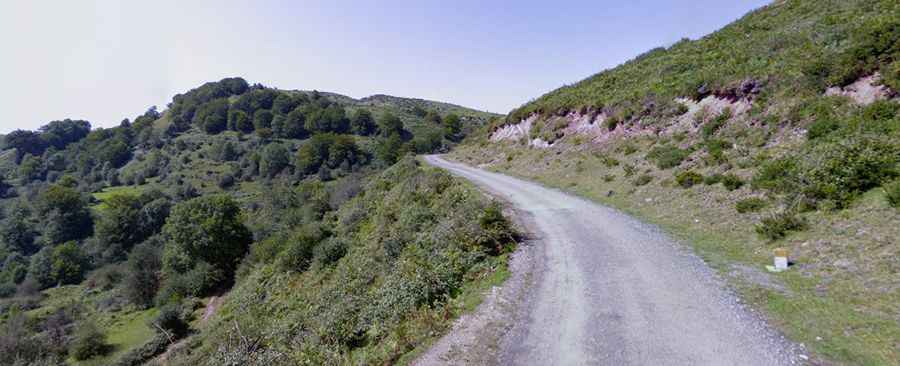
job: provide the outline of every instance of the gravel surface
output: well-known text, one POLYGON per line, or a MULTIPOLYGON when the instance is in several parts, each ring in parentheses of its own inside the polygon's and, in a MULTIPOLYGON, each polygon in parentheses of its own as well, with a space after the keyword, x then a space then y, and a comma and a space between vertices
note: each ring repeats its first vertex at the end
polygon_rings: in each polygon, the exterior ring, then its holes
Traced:
POLYGON ((698 257, 651 225, 645 224, 615 210, 533 183, 447 161, 437 156, 426 156, 427 162, 471 181, 491 194, 511 204, 523 217, 534 238, 524 250, 531 254, 519 255, 530 263, 512 263, 513 278, 501 289, 496 289, 474 313, 460 321, 454 329, 415 363, 423 365, 446 364, 587 365, 602 364, 627 365, 789 365, 799 363, 802 349, 771 329, 761 317, 725 288, 724 282, 698 257), (506 294, 507 286, 520 288, 506 294), (491 319, 497 321, 481 322, 477 319, 491 319), (495 344, 495 347, 480 347, 484 344, 495 344), (479 335, 493 333, 485 339, 479 335))

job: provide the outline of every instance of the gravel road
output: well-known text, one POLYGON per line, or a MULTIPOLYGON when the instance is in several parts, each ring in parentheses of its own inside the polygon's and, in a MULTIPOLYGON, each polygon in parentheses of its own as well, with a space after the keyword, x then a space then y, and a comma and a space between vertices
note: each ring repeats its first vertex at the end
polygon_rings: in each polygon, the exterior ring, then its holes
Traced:
MULTIPOLYGON (((479 351, 476 331, 458 326, 415 364, 459 364, 484 363, 532 365, 789 365, 797 363, 802 349, 784 338, 724 287, 724 282, 698 257, 651 225, 645 224, 615 210, 530 182, 448 161, 436 156, 426 156, 427 162, 471 181, 491 194, 507 202, 524 215, 534 238, 531 259, 527 275, 513 273, 514 278, 528 278, 527 288, 514 307, 482 306, 475 313, 510 311, 513 319, 500 336, 492 357, 456 357, 479 351)), ((475 314, 472 318, 497 316, 489 314, 475 314)))

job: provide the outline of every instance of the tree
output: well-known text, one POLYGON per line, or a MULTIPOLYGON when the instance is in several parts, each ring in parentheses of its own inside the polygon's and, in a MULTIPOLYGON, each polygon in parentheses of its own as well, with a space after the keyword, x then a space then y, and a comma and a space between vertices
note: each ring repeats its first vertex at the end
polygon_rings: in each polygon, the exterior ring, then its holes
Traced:
POLYGON ((309 137, 309 132, 306 128, 306 117, 301 107, 298 107, 289 113, 283 121, 282 125, 275 128, 280 127, 280 137, 291 138, 297 138, 301 139, 309 137))
POLYGON ((349 121, 346 117, 344 109, 336 104, 332 104, 324 108, 318 108, 310 105, 305 111, 306 120, 305 121, 305 129, 311 133, 322 133, 326 132, 341 133, 349 132, 349 121))
POLYGON ((399 133, 394 133, 386 137, 379 138, 376 148, 376 156, 379 161, 386 165, 392 165, 398 161, 401 156, 405 153, 404 145, 399 133))
POLYGON ((334 169, 344 167, 344 170, 349 170, 355 165, 359 164, 363 157, 352 137, 345 135, 337 135, 327 133, 323 134, 316 134, 305 144, 300 147, 297 156, 297 168, 307 174, 312 174, 318 172, 321 168, 334 169))
POLYGON ((301 104, 301 99, 293 97, 287 93, 280 93, 273 102, 272 108, 272 112, 278 114, 286 114, 290 112, 296 108, 301 104))
POLYGON ((92 234, 92 217, 80 193, 71 188, 59 185, 52 185, 39 195, 36 203, 37 215, 44 221, 44 240, 49 244, 60 243, 72 240, 80 240, 92 234))
POLYGON ((231 276, 238 262, 247 251, 252 235, 242 222, 240 206, 228 195, 213 195, 193 199, 176 205, 162 230, 166 241, 163 256, 163 267, 165 272, 175 274, 188 272, 200 262, 206 262, 231 276))
POLYGON ((65 119, 61 121, 53 121, 40 128, 40 138, 45 141, 47 145, 61 150, 65 148, 68 144, 76 142, 87 136, 91 128, 89 121, 65 119))
POLYGON ((259 110, 254 113, 253 120, 254 129, 258 131, 262 129, 270 129, 272 126, 272 120, 274 115, 271 111, 267 110, 259 110))
POLYGON ((138 196, 121 194, 112 196, 104 201, 105 207, 96 226, 96 236, 103 248, 107 261, 121 259, 136 243, 140 243, 159 232, 169 212, 169 204, 166 198, 155 198, 152 194, 138 196))
POLYGON ((199 106, 193 118, 194 123, 201 127, 207 134, 216 134, 223 131, 227 128, 228 115, 229 106, 227 98, 219 98, 199 106))
POLYGON ((21 160, 18 171, 19 178, 25 183, 29 183, 38 180, 44 180, 46 172, 42 161, 40 157, 36 157, 30 154, 26 154, 21 160))
POLYGON ((461 137, 462 124, 458 115, 451 113, 446 116, 443 120, 444 132, 444 137, 452 141, 458 141, 461 137))
POLYGON ((39 134, 33 131, 19 130, 15 130, 4 137, 4 142, 7 148, 11 148, 16 149, 17 153, 16 160, 19 161, 27 154, 38 156, 42 155, 47 146, 45 141, 41 139, 39 134))
POLYGON ((27 277, 32 281, 37 284, 40 289, 49 287, 55 284, 54 274, 52 268, 53 264, 53 260, 52 256, 53 248, 49 247, 44 247, 30 258, 27 277))
POLYGON ((228 111, 228 128, 235 131, 248 132, 252 131, 252 122, 246 112, 238 109, 233 108, 228 111))
POLYGON ((350 129, 353 134, 364 136, 368 136, 377 132, 377 126, 371 112, 365 109, 357 109, 351 118, 350 123, 350 129))
POLYGON ((395 134, 399 137, 403 134, 403 122, 397 117, 391 113, 387 111, 378 121, 378 127, 379 133, 383 136, 387 137, 395 134))
POLYGON ((81 282, 87 269, 87 262, 85 257, 77 243, 73 241, 70 241, 53 248, 51 256, 51 274, 52 278, 56 283, 65 284, 75 284, 81 282))
POLYGON ((0 241, 6 248, 26 255, 30 255, 36 252, 39 248, 35 243, 36 232, 33 228, 33 224, 29 221, 30 213, 25 205, 18 203, 8 209, 6 217, 0 223, 0 241))
POLYGON ((109 162, 113 167, 118 168, 124 165, 128 162, 131 157, 131 152, 127 143, 121 139, 117 138, 113 138, 102 143, 100 148, 97 150, 96 157, 100 164, 107 162, 109 162))
POLYGON ((280 144, 273 143, 266 146, 262 151, 260 163, 260 173, 266 177, 273 177, 278 174, 288 166, 290 162, 289 158, 289 154, 286 148, 280 144))
POLYGON ((162 269, 161 252, 161 242, 159 245, 154 238, 137 245, 129 254, 125 265, 126 271, 122 289, 125 296, 131 303, 145 307, 152 305, 153 299, 159 287, 159 279, 158 272, 162 269))

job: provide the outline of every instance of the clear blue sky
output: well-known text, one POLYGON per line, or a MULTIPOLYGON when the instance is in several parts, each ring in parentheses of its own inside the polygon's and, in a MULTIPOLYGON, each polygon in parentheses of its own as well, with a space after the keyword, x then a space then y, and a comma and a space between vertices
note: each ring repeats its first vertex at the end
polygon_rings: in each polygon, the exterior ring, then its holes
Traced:
POLYGON ((500 113, 504 113, 544 93, 623 62, 651 48, 670 44, 683 37, 698 38, 769 2, 760 0, 624 1, 258 1, 143 1, 35 1, 4 3, 0 16, 0 36, 5 54, 0 60, 6 86, 0 89, 0 104, 4 116, 0 123, 0 134, 17 128, 34 129, 50 120, 66 118, 88 119, 95 126, 112 126, 143 112, 150 104, 163 108, 173 95, 205 82, 238 75, 252 82, 288 89, 316 89, 360 97, 380 93, 445 101, 500 113))

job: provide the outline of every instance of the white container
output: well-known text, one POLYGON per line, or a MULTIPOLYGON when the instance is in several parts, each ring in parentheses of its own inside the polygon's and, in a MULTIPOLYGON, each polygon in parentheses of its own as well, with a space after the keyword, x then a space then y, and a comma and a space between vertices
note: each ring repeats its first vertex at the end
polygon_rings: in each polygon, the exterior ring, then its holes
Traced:
POLYGON ((786 257, 774 257, 774 263, 775 269, 780 271, 787 270, 788 268, 788 258, 786 257))

